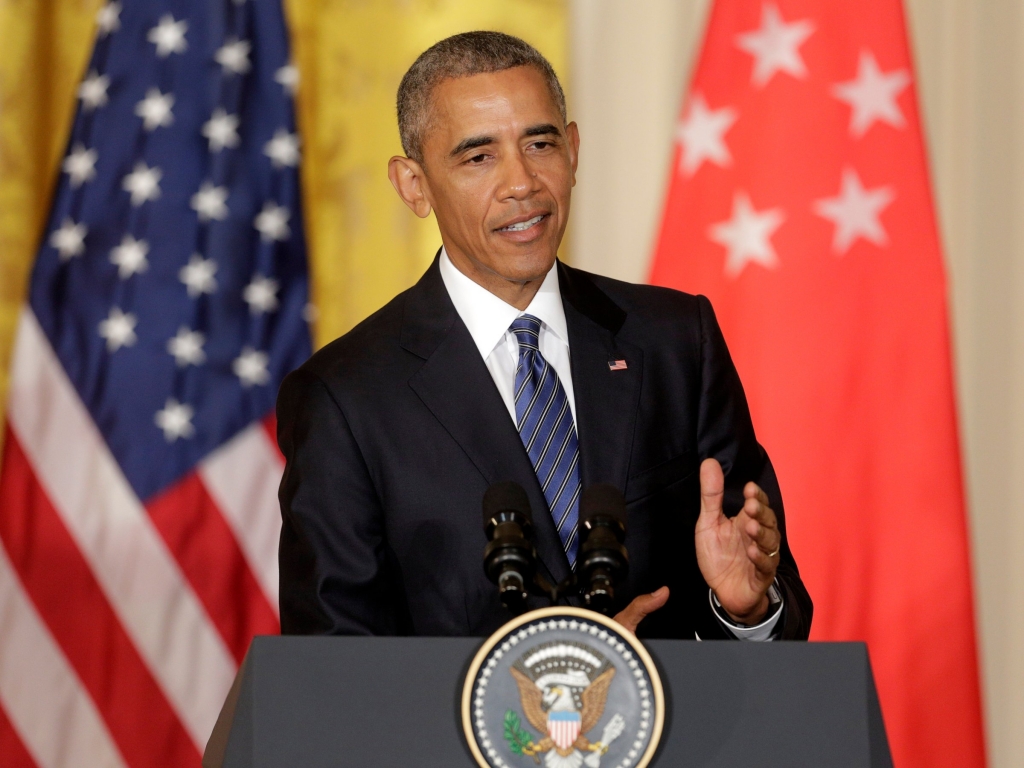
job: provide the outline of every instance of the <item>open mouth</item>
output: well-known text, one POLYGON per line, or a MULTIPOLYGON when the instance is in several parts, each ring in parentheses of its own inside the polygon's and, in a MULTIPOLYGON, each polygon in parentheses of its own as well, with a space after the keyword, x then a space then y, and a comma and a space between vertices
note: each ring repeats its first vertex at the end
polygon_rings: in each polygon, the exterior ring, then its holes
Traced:
POLYGON ((515 223, 499 229, 496 231, 503 232, 521 232, 529 229, 542 221, 549 214, 542 214, 524 221, 515 223))

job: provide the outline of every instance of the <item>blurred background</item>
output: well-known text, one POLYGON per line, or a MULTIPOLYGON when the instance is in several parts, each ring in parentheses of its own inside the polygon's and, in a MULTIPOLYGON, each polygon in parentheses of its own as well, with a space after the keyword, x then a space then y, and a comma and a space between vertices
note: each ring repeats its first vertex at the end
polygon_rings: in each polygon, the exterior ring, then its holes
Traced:
MULTIPOLYGON (((378 0, 285 0, 294 60, 301 76, 295 105, 303 149, 302 190, 309 258, 314 347, 343 333, 420 277, 439 245, 435 223, 412 217, 386 179, 387 158, 400 152, 393 100, 398 80, 418 53, 443 36, 471 29, 498 29, 526 38, 550 59, 566 86, 571 114, 582 135, 580 170, 563 258, 584 269, 639 283, 648 277, 668 184, 681 106, 698 52, 711 0, 378 0)), ((1000 768, 1024 765, 1024 552, 1024 275, 1024 2, 1017 0, 906 0, 910 38, 948 278, 955 374, 967 495, 986 735, 990 765, 1000 768)), ((75 93, 93 49, 97 0, 0 0, 0 397, 5 396, 17 321, 40 244, 76 107, 75 93)), ((920 611, 942 611, 942 595, 930 595, 920 611)))

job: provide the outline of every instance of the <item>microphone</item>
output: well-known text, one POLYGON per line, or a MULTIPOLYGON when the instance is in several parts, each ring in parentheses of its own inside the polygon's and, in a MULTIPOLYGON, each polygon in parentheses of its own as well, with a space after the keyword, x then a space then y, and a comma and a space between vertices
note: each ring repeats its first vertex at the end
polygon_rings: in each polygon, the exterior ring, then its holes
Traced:
POLYGON ((597 484, 585 490, 582 495, 579 510, 579 528, 580 544, 577 566, 577 574, 583 586, 582 593, 586 606, 603 613, 610 613, 615 601, 615 587, 624 581, 628 572, 628 555, 623 543, 626 531, 626 514, 624 497, 616 487, 608 484, 597 484))
POLYGON ((514 613, 521 613, 525 608, 529 588, 533 584, 536 561, 536 551, 530 539, 532 535, 532 513, 526 492, 517 483, 509 481, 494 484, 486 491, 483 501, 483 519, 485 533, 489 541, 484 552, 484 568, 488 578, 498 586, 502 603, 514 613))

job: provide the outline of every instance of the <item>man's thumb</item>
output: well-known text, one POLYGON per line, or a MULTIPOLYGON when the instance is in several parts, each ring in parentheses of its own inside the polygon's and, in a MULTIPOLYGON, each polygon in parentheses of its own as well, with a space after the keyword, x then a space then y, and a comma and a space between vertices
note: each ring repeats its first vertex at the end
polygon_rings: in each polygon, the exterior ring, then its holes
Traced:
POLYGON ((613 618, 630 632, 635 634, 639 623, 648 615, 664 606, 669 597, 669 588, 664 586, 649 594, 641 595, 633 599, 625 609, 613 618))
POLYGON ((700 514, 702 518, 708 517, 715 521, 723 512, 724 482, 724 476, 721 466, 717 460, 709 458, 702 462, 700 469, 701 510, 700 514))

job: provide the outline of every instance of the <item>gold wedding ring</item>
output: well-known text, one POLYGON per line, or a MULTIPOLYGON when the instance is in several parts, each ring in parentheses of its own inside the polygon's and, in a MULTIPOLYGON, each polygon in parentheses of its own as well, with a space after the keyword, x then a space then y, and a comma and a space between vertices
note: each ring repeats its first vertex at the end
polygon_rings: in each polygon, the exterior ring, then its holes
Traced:
POLYGON ((779 554, 780 548, 778 548, 773 552, 766 555, 770 558, 774 557, 779 554))

